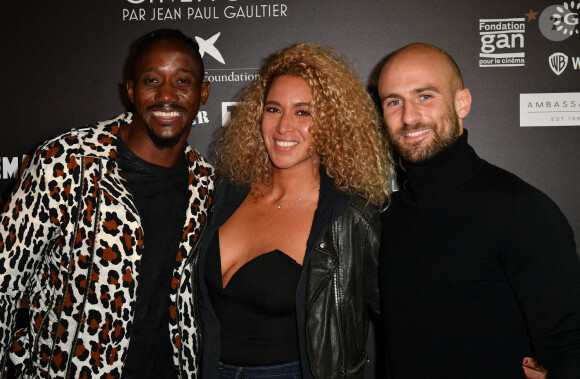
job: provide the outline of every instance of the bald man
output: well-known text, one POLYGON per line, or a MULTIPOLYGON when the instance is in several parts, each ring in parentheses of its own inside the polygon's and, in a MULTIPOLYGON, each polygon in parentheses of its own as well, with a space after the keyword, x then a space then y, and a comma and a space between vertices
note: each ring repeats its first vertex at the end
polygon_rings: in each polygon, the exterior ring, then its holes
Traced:
POLYGON ((534 356, 553 378, 578 378, 580 363, 580 267, 572 230, 560 210, 547 196, 514 175, 479 158, 468 142, 468 134, 462 123, 470 111, 471 96, 453 59, 438 47, 422 44, 411 44, 390 55, 381 73, 379 91, 389 138, 406 179, 401 190, 393 194, 391 206, 383 215, 381 274, 382 311, 387 348, 393 378, 515 378, 528 376, 522 356, 534 356))

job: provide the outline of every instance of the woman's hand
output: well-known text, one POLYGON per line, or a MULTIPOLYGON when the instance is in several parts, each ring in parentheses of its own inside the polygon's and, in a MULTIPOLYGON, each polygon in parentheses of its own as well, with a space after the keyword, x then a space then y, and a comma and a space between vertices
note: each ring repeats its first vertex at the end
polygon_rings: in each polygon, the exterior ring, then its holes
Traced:
POLYGON ((526 356, 523 360, 522 367, 527 378, 532 379, 545 379, 547 375, 547 370, 538 364, 534 359, 526 356))

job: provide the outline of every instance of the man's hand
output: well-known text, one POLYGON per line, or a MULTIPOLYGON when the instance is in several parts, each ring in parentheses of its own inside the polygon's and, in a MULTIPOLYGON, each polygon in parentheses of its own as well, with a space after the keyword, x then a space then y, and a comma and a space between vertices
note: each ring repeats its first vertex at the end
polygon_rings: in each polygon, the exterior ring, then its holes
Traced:
POLYGON ((547 370, 538 364, 534 359, 526 356, 523 360, 522 367, 527 378, 532 379, 545 379, 547 375, 547 370))

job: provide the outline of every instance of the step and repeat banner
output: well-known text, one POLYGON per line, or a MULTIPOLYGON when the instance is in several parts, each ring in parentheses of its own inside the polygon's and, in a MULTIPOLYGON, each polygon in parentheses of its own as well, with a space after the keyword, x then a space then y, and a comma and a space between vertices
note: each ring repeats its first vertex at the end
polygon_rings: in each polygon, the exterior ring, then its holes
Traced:
POLYGON ((124 68, 131 44, 139 37, 156 28, 178 28, 198 42, 205 62, 207 80, 211 82, 210 100, 200 111, 190 136, 190 143, 212 160, 212 144, 244 87, 259 77, 259 70, 267 57, 279 49, 298 42, 317 43, 333 47, 343 52, 360 78, 372 88, 378 77, 382 61, 389 52, 411 42, 426 42, 443 48, 455 58, 473 95, 473 109, 465 122, 471 143, 483 158, 515 173, 551 196, 567 216, 575 232, 576 240, 580 242, 580 1, 541 0, 471 1, 302 0, 90 0, 30 1, 8 0, 3 2, 0 26, 2 30, 2 103, 6 109, 0 121, 0 196, 5 199, 27 155, 43 140, 65 130, 113 117, 127 109, 128 103, 124 89, 124 68))

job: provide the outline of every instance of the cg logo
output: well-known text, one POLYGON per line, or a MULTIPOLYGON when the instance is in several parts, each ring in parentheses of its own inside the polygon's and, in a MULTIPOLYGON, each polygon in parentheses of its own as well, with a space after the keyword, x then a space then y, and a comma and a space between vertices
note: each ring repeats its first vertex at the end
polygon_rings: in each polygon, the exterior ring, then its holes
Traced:
POLYGON ((580 2, 576 3, 573 1, 569 3, 565 2, 561 5, 552 5, 546 8, 541 14, 538 22, 541 33, 548 39, 552 41, 561 41, 566 39, 575 34, 579 34, 578 26, 579 22, 580 2))

